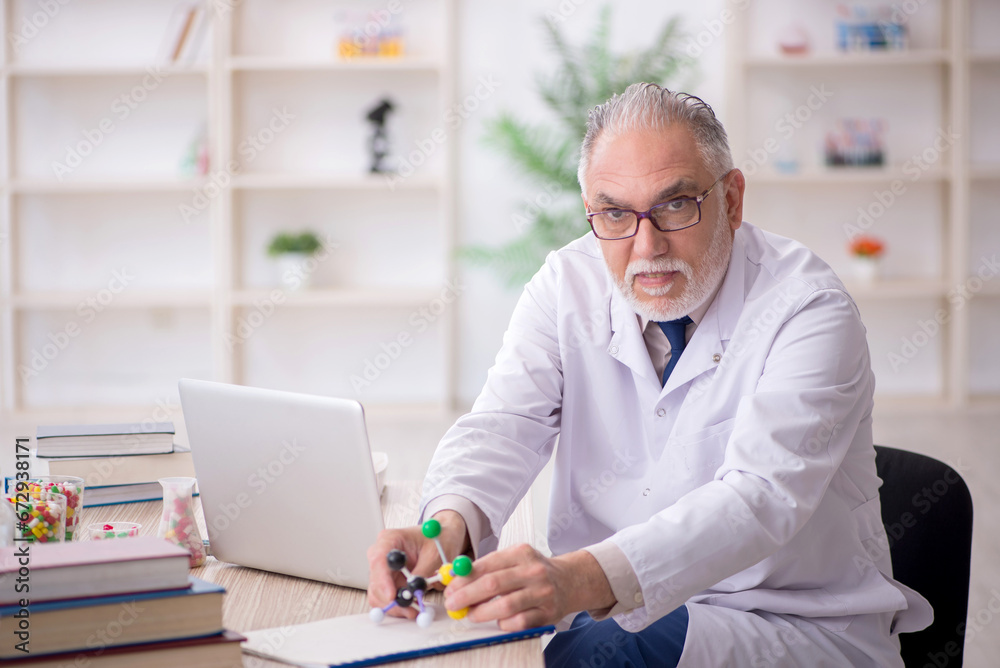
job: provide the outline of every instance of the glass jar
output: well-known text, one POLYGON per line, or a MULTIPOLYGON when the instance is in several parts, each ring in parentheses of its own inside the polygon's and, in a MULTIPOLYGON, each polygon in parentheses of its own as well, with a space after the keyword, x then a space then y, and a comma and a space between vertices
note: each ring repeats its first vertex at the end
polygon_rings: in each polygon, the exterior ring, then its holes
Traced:
POLYGON ((29 493, 35 490, 60 494, 66 497, 65 541, 70 541, 76 538, 80 538, 79 523, 82 515, 85 480, 81 477, 61 475, 63 476, 35 476, 28 481, 29 493))
POLYGON ((4 503, 12 508, 16 519, 14 535, 18 540, 41 543, 65 541, 65 530, 67 507, 67 498, 60 493, 46 492, 36 488, 32 490, 26 489, 6 495, 4 503))
POLYGON ((163 488, 163 510, 157 536, 168 540, 188 550, 191 569, 204 564, 206 557, 205 547, 195 518, 193 492, 196 479, 192 477, 170 477, 158 479, 163 488))

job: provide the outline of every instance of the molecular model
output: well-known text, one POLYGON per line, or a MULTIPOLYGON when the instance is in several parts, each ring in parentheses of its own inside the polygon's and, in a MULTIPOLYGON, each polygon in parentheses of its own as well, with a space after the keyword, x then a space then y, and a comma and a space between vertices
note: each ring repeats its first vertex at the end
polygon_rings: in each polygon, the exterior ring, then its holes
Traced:
MULTIPOLYGON (((425 605, 423 598, 428 586, 439 581, 447 587, 455 576, 468 576, 472 570, 472 563, 468 556, 463 555, 456 557, 452 563, 448 561, 438 537, 441 531, 440 523, 434 519, 429 519, 422 526, 422 532, 425 537, 434 540, 443 563, 436 575, 426 579, 411 573, 406 567, 406 554, 400 550, 392 550, 387 555, 388 566, 393 571, 402 571, 407 580, 406 585, 399 588, 395 600, 382 608, 372 608, 369 615, 372 622, 379 623, 385 618, 385 613, 396 606, 409 608, 415 600, 420 611, 416 619, 417 624, 422 628, 430 626, 434 619, 435 611, 433 607, 425 605)), ((448 615, 454 619, 460 619, 466 616, 468 608, 455 611, 448 610, 448 615)))

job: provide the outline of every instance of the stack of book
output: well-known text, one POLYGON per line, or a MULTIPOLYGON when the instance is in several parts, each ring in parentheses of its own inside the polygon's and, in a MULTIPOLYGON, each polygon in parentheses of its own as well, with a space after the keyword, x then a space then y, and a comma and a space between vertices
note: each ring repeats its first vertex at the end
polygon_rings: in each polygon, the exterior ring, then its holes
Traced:
MULTIPOLYGON (((171 422, 153 424, 118 424, 39 426, 36 433, 36 445, 30 470, 32 475, 65 475, 83 477, 86 491, 83 498, 84 507, 162 499, 162 489, 157 480, 164 477, 194 477, 195 473, 190 451, 173 444, 174 427, 171 422)), ((8 478, 8 490, 13 482, 8 478)))
POLYGON ((203 666, 216 667, 242 666, 240 648, 241 636, 222 628, 223 588, 188 575, 188 551, 160 538, 139 537, 117 540, 71 542, 41 546, 24 544, 0 549, 0 625, 9 630, 0 644, 0 665, 12 664, 36 667, 86 666, 90 668, 203 666))

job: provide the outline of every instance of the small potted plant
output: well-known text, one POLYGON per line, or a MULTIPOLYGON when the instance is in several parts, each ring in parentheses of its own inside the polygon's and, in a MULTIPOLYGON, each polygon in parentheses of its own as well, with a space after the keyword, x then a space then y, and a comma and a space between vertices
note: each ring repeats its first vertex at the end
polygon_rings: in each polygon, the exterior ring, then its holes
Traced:
POLYGON ((849 248, 852 258, 852 268, 854 276, 860 283, 869 284, 874 282, 879 272, 879 261, 885 250, 885 243, 874 236, 864 235, 859 235, 850 242, 849 248))
POLYGON ((277 234, 270 243, 267 250, 268 254, 277 261, 279 275, 281 282, 291 290, 296 290, 309 287, 311 274, 315 267, 310 267, 309 260, 322 246, 318 236, 309 230, 297 234, 284 232, 277 234))

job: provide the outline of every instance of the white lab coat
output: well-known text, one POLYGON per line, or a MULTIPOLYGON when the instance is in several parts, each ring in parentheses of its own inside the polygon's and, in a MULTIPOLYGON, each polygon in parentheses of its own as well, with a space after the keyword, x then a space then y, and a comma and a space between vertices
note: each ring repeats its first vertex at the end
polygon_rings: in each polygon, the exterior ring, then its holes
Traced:
POLYGON ((895 633, 923 628, 931 621, 930 606, 918 595, 892 580, 887 541, 881 520, 871 427, 873 379, 864 329, 855 305, 832 270, 803 245, 744 224, 735 234, 733 254, 723 285, 693 335, 664 388, 660 386, 634 313, 611 282, 597 240, 590 234, 553 253, 524 290, 487 383, 472 410, 445 435, 432 462, 424 488, 425 503, 442 494, 460 494, 475 503, 487 516, 493 534, 479 546, 480 552, 495 548, 499 531, 548 459, 555 453, 548 531, 549 548, 557 555, 610 539, 624 552, 640 583, 644 605, 615 617, 625 630, 639 630, 688 601, 692 614, 682 666, 741 655, 738 630, 722 638, 702 618, 714 607, 806 618, 818 638, 833 635, 863 649, 876 666, 900 665, 897 638, 853 637, 848 627, 856 615, 878 615, 895 633), (720 643, 733 645, 730 654, 716 652, 720 643))

